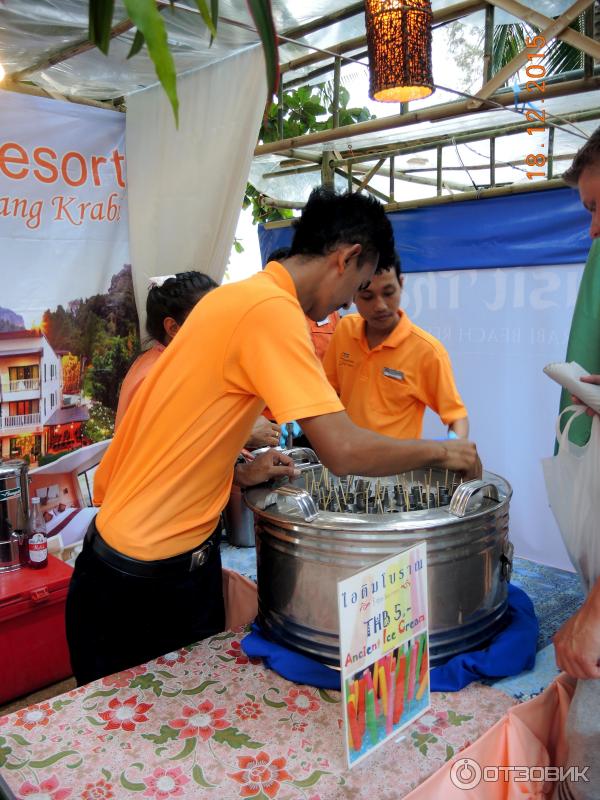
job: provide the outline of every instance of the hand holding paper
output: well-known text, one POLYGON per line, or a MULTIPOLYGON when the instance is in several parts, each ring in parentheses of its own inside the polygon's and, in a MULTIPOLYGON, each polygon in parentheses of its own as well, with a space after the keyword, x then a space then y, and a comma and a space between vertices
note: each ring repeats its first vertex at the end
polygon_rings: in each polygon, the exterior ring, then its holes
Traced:
POLYGON ((587 406, 591 413, 600 414, 600 376, 592 376, 576 362, 550 363, 544 369, 545 373, 573 395, 577 402, 587 406))

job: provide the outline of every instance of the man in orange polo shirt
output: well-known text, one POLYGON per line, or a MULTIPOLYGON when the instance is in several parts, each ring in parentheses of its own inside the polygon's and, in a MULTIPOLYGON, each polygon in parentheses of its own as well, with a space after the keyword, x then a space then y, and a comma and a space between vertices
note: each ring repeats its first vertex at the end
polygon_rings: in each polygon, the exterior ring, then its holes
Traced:
POLYGON ((424 412, 427 406, 436 412, 448 427, 450 438, 467 437, 469 429, 467 412, 456 387, 449 357, 444 347, 435 337, 413 324, 399 306, 403 282, 399 258, 395 253, 394 262, 379 272, 365 289, 358 292, 355 301, 359 314, 346 315, 337 327, 324 360, 324 367, 328 378, 340 397, 349 416, 356 424, 385 435, 405 439, 421 438, 424 412))
MULTIPOLYGON (((322 361, 326 352, 332 336, 341 318, 337 310, 331 313, 322 320, 314 321, 307 315, 306 320, 313 345, 318 358, 322 361)), ((287 259, 290 254, 290 248, 286 247, 280 247, 270 253, 268 258, 268 262, 275 261, 281 261, 287 259)))
POLYGON ((249 464, 233 465, 258 413, 268 404, 279 423, 298 419, 324 464, 337 474, 387 475, 431 465, 445 467, 472 478, 482 472, 474 443, 466 442, 397 441, 357 427, 346 414, 311 346, 304 314, 316 320, 347 304, 372 279, 380 254, 386 264, 393 254, 392 230, 380 203, 366 196, 315 189, 296 225, 290 257, 243 281, 216 288, 199 303, 138 390, 95 475, 95 501, 102 506, 77 560, 67 599, 67 635, 74 672, 79 684, 135 665, 214 634, 224 627, 218 520, 234 480, 243 487, 294 473, 292 460, 272 449, 249 464))

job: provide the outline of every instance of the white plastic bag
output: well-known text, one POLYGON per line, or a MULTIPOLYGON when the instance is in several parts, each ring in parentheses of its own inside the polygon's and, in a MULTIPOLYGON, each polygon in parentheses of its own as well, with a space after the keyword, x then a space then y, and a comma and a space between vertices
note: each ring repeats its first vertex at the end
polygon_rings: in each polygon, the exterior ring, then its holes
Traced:
POLYGON ((542 463, 549 503, 558 525, 571 560, 589 590, 600 575, 600 419, 596 414, 593 418, 590 439, 586 445, 579 446, 569 441, 569 431, 574 419, 585 412, 581 405, 565 408, 557 420, 557 439, 559 446, 557 456, 542 459, 542 463), (560 427, 561 417, 568 412, 574 412, 562 431, 560 427))

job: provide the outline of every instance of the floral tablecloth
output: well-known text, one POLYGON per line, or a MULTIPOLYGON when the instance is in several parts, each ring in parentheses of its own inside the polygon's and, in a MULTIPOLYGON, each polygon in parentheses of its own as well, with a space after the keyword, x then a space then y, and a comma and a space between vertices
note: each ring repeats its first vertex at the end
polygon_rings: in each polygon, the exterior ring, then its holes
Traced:
POLYGON ((277 800, 325 800, 356 797, 401 798, 455 754, 493 725, 514 702, 510 697, 490 687, 473 685, 456 694, 432 693, 432 710, 353 770, 347 768, 341 731, 342 711, 339 694, 292 684, 248 659, 239 648, 243 632, 228 632, 143 665, 117 674, 0 719, 0 772, 17 797, 29 800, 107 800, 115 798, 193 798, 277 800))

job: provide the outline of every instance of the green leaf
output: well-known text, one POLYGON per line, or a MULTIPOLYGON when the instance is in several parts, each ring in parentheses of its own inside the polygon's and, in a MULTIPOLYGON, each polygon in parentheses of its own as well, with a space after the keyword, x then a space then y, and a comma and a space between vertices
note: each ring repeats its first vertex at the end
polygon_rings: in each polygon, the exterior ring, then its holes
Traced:
POLYGON ((156 678, 153 673, 148 673, 135 677, 130 683, 130 688, 140 688, 144 690, 151 689, 156 696, 160 696, 162 692, 163 681, 156 678))
POLYGON ((52 706, 53 710, 58 711, 62 710, 62 709, 73 702, 73 700, 69 699, 65 699, 67 700, 56 700, 56 701, 52 703, 52 706))
POLYGON ((158 745, 163 744, 171 740, 178 739, 179 731, 165 724, 166 725, 161 725, 160 734, 142 734, 142 737, 158 745))
POLYGON ((99 690, 92 693, 84 698, 84 702, 92 699, 96 697, 108 697, 113 695, 119 691, 118 687, 110 690, 99 690))
POLYGON ((66 765, 68 769, 69 768, 74 769, 80 767, 83 762, 83 758, 80 758, 79 761, 76 762, 72 764, 68 764, 66 765))
POLYGON ((101 771, 104 776, 106 779, 106 780, 110 781, 112 776, 111 772, 103 768, 102 767, 101 771))
POLYGON ((95 726, 103 727, 107 724, 104 721, 98 720, 94 718, 91 716, 85 716, 86 720, 95 726))
POLYGON ((90 0, 89 4, 88 27, 88 38, 92 42, 106 55, 108 54, 114 7, 114 0, 90 0))
POLYGON ((28 762, 25 760, 26 761, 11 763, 7 763, 3 765, 6 769, 13 770, 19 770, 26 766, 28 762))
MULTIPOLYGON (((27 741, 22 735, 18 734, 14 734, 8 733, 8 737, 14 740, 18 744, 22 746, 27 746, 31 745, 31 742, 27 741)), ((4 741, 2 739, 2 744, 4 741)))
POLYGON ((247 0, 247 4, 254 21, 263 45, 267 75, 268 95, 270 97, 277 92, 279 80, 279 63, 277 37, 274 25, 270 3, 265 0, 247 0))
POLYGON ((69 750, 65 751, 62 751, 42 760, 34 761, 29 761, 29 766, 34 769, 42 769, 53 765, 59 761, 73 754, 79 755, 77 751, 73 750, 69 750))
POLYGON ((186 741, 183 747, 179 753, 174 756, 170 757, 170 760, 177 760, 182 759, 187 757, 194 751, 196 744, 196 737, 189 737, 186 741))
MULTIPOLYGON (((219 5, 219 0, 211 0, 211 11, 212 21, 216 32, 218 27, 219 5)), ((214 37, 212 35, 208 46, 212 45, 214 37)))
POLYGON ((293 785, 298 788, 309 788, 315 785, 320 779, 323 775, 332 774, 327 771, 316 770, 309 776, 305 779, 301 780, 292 781, 293 785))
POLYGON ((267 705, 273 708, 282 708, 286 707, 286 703, 284 702, 279 702, 273 701, 268 698, 267 697, 265 693, 263 696, 263 702, 267 705))
POLYGON ((201 15, 204 22, 208 28, 211 34, 211 38, 215 38, 213 37, 216 36, 216 29, 211 12, 206 1, 207 0, 195 0, 196 5, 201 15))
POLYGON ((168 679, 176 679, 176 676, 164 670, 158 670, 157 669, 156 674, 168 679))
POLYGON ((121 774, 120 779, 121 785, 125 788, 131 791, 142 791, 147 788, 145 783, 133 783, 128 780, 125 776, 125 770, 121 774))
POLYGON ((452 725, 456 726, 460 726, 465 722, 469 721, 473 719, 473 715, 460 715, 452 710, 448 710, 448 720, 452 725))
POLYGON ((205 788, 215 788, 216 785, 208 782, 204 777, 203 770, 199 765, 194 765, 192 772, 192 776, 196 783, 201 786, 205 788))
POLYGON ((305 113, 315 116, 318 116, 326 113, 326 110, 321 104, 314 100, 308 100, 305 104, 303 109, 305 113))
POLYGON ((323 689, 319 689, 318 691, 320 698, 326 702, 336 704, 342 702, 338 692, 338 697, 333 697, 329 694, 323 689))
POLYGON ((342 85, 340 85, 339 90, 339 108, 342 109, 346 108, 350 98, 350 93, 348 89, 342 85))
POLYGON ((247 697, 253 702, 256 700, 255 695, 254 695, 250 693, 246 693, 246 697, 247 697))
POLYGON ((251 740, 247 734, 242 733, 236 728, 232 726, 226 729, 215 731, 213 738, 215 742, 227 744, 231 747, 238 749, 243 746, 253 749, 258 749, 264 746, 264 743, 262 743, 251 740))
POLYGON ((209 686, 219 682, 211 680, 207 680, 203 682, 198 686, 190 689, 184 689, 181 694, 188 695, 193 695, 201 693, 209 686))
POLYGON ((0 767, 3 767, 5 765, 8 758, 12 752, 12 748, 9 746, 4 747, 0 747, 0 767))
POLYGON ((454 753, 455 753, 454 749, 451 745, 447 745, 446 748, 446 761, 453 757, 454 753))
MULTIPOLYGON (((220 654, 219 653, 217 657, 224 662, 230 662, 235 660, 235 658, 233 657, 224 656, 220 654)), ((234 241, 234 245, 235 247, 235 243, 234 241)))
POLYGON ((150 57, 154 63, 157 76, 171 103, 177 127, 179 103, 176 86, 176 71, 174 61, 168 46, 168 39, 164 21, 156 5, 155 0, 123 0, 129 17, 144 37, 150 57))
POLYGON ((128 54, 127 59, 131 58, 139 52, 142 48, 145 42, 145 39, 143 34, 140 30, 136 30, 132 45, 128 54))

